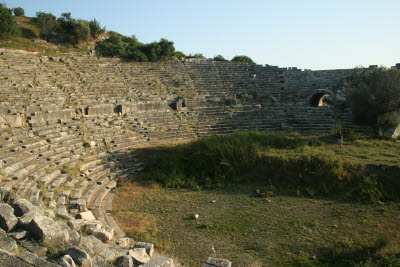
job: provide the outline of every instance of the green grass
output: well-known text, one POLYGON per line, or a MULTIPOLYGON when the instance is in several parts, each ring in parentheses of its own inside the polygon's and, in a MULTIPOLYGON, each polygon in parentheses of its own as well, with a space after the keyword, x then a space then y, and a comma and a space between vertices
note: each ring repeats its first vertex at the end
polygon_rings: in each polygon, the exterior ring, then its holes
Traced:
POLYGON ((207 137, 190 143, 174 147, 154 148, 142 154, 147 165, 144 178, 156 181, 169 188, 189 188, 194 190, 205 189, 220 189, 227 185, 238 184, 255 184, 277 188, 288 193, 315 195, 339 194, 348 193, 362 200, 375 201, 383 197, 387 199, 399 199, 397 193, 400 188, 400 182, 396 175, 400 173, 397 167, 400 163, 399 155, 400 145, 399 141, 387 141, 368 139, 350 141, 341 148, 337 146, 335 139, 329 136, 318 137, 303 137, 296 134, 283 135, 255 132, 239 132, 231 135, 207 137), (373 194, 369 199, 367 193, 373 194))
POLYGON ((230 135, 209 137, 182 145, 147 148, 135 151, 141 161, 146 163, 146 169, 140 178, 160 183, 163 189, 151 189, 127 182, 117 191, 113 203, 121 203, 113 208, 114 217, 119 225, 134 239, 152 242, 169 256, 177 259, 187 266, 200 266, 210 256, 231 259, 234 266, 400 266, 400 207, 399 203, 400 175, 400 144, 398 140, 379 140, 353 135, 339 149, 334 136, 301 136, 297 134, 280 135, 255 132, 239 133, 230 135), (199 219, 193 220, 193 214, 200 214, 199 219))
POLYGON ((400 263, 394 256, 400 253, 399 235, 400 225, 400 205, 396 203, 387 203, 383 205, 364 205, 353 202, 345 202, 334 199, 320 199, 279 195, 269 196, 270 202, 256 194, 254 186, 238 186, 217 190, 160 189, 143 195, 123 210, 114 212, 120 216, 126 214, 151 217, 155 224, 140 233, 127 232, 133 238, 143 238, 150 242, 154 242, 157 248, 188 266, 200 266, 210 256, 230 259, 235 266, 358 266, 389 266, 387 262, 400 263), (199 214, 199 219, 193 220, 193 214, 199 214))

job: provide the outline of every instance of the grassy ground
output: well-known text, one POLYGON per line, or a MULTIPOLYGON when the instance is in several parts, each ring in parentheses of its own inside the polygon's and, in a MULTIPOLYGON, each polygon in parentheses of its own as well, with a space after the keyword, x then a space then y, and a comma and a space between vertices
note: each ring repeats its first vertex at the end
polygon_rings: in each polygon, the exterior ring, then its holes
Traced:
POLYGON ((157 180, 162 184, 152 182, 138 183, 124 182, 118 190, 113 205, 114 215, 119 225, 134 239, 152 242, 167 255, 174 257, 188 266, 199 266, 210 256, 228 258, 237 266, 400 266, 400 205, 398 200, 400 153, 400 144, 398 140, 379 140, 371 139, 345 140, 345 145, 339 149, 335 139, 329 136, 313 137, 264 135, 257 133, 251 133, 217 139, 211 139, 175 147, 144 148, 136 152, 142 161, 147 163, 148 169, 141 178, 157 180), (322 181, 343 183, 347 186, 332 187, 327 192, 324 187, 312 186, 322 181), (368 197, 373 196, 374 204, 362 204, 359 200, 364 198, 354 197, 354 192, 368 197), (365 175, 375 181, 367 183, 356 175, 365 175), (305 183, 309 183, 308 190, 298 190, 305 183), (227 165, 230 174, 221 177, 227 165), (388 192, 382 195, 376 194, 377 189, 388 192), (232 182, 238 175, 246 178, 232 182), (277 166, 265 169, 265 163, 277 166), (211 180, 210 186, 204 186, 203 182, 211 180), (193 219, 194 214, 199 214, 199 219, 193 219), (384 202, 376 201, 380 197, 384 202))
POLYGON ((376 205, 363 205, 358 203, 344 202, 333 199, 323 199, 278 195, 268 197, 270 202, 256 194, 254 187, 244 187, 232 189, 204 191, 195 191, 180 189, 147 189, 150 187, 137 184, 126 183, 119 190, 129 194, 117 193, 114 216, 123 229, 134 239, 152 242, 166 254, 179 260, 187 266, 199 266, 210 256, 232 259, 235 266, 286 266, 290 265, 319 266, 353 266, 355 263, 373 261, 373 266, 385 255, 400 254, 400 203, 388 203, 376 205), (199 214, 199 220, 192 219, 194 214, 199 214), (130 194, 136 197, 129 199, 130 194))

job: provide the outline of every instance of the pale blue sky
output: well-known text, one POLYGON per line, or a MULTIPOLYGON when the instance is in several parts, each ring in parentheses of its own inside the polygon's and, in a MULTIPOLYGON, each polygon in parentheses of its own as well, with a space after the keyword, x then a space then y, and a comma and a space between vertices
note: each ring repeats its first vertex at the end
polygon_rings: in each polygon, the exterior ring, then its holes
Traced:
POLYGON ((285 67, 296 66, 300 68, 317 69, 352 68, 356 66, 380 65, 391 66, 400 61, 400 0, 394 0, 246 0, 141 0, 116 0, 112 1, 100 0, 3 0, 9 8, 20 6, 25 9, 26 16, 35 16, 37 11, 50 12, 59 17, 62 12, 71 12, 73 18, 81 18, 89 20, 95 18, 108 30, 113 30, 128 36, 135 35, 142 42, 158 41, 162 37, 174 41, 176 49, 187 53, 201 53, 208 58, 220 54, 229 59, 236 55, 248 54, 257 64, 267 64, 285 67))

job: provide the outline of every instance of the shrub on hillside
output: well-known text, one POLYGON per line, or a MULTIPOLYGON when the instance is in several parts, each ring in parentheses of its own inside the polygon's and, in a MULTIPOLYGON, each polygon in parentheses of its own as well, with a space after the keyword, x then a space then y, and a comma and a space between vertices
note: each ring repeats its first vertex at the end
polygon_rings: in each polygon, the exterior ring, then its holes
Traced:
POLYGON ((186 57, 189 58, 206 58, 202 55, 204 54, 198 53, 194 54, 190 54, 186 57))
POLYGON ((14 15, 17 16, 23 16, 25 15, 24 10, 23 8, 19 7, 15 8, 13 10, 14 15))
POLYGON ((222 55, 218 55, 214 57, 213 60, 216 61, 226 61, 226 60, 222 55))
POLYGON ((100 26, 100 23, 95 19, 90 21, 89 22, 90 34, 92 39, 96 39, 99 35, 105 32, 105 28, 100 26))
POLYGON ((13 18, 12 15, 12 11, 5 6, 5 5, 0 3, 0 39, 6 39, 13 35, 19 34, 18 33, 18 31, 16 23, 13 18))
POLYGON ((127 37, 115 32, 108 32, 109 38, 101 42, 97 42, 95 47, 97 55, 102 56, 117 56, 125 58, 131 60, 140 62, 147 61, 152 61, 152 62, 173 57, 175 53, 174 43, 162 38, 159 42, 154 42, 146 44, 141 43, 137 40, 135 36, 127 37))
POLYGON ((382 192, 383 190, 382 186, 378 181, 378 177, 375 175, 370 175, 372 176, 365 177, 363 181, 362 181, 360 185, 360 189, 356 191, 357 194, 360 201, 364 203, 369 204, 378 202, 381 198, 383 194, 382 192))
POLYGON ((239 56, 234 56, 236 57, 232 58, 231 62, 232 61, 243 63, 254 63, 254 62, 250 57, 243 55, 239 56))
POLYGON ((186 58, 186 56, 183 52, 179 51, 175 51, 173 55, 175 57, 179 59, 184 58, 186 58))
POLYGON ((381 132, 398 125, 399 121, 400 101, 400 71, 394 68, 389 69, 382 67, 369 70, 361 68, 355 69, 354 73, 347 78, 346 82, 349 88, 348 100, 351 104, 353 112, 354 121, 367 124, 373 127, 377 132, 381 132))
POLYGON ((37 12, 36 14, 37 20, 40 30, 40 34, 46 39, 50 38, 51 35, 55 30, 57 26, 57 24, 56 17, 52 14, 51 13, 37 12))
POLYGON ((73 20, 72 23, 72 29, 70 33, 69 32, 71 39, 71 43, 76 44, 80 42, 81 41, 89 41, 90 39, 91 34, 90 31, 89 22, 85 20, 79 19, 77 20, 73 20))

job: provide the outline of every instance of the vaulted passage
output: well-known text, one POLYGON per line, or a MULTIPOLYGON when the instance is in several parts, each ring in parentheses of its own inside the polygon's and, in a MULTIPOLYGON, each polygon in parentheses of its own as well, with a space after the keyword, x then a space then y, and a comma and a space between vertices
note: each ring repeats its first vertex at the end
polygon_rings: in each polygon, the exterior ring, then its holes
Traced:
POLYGON ((331 106, 332 102, 331 96, 330 95, 325 93, 326 92, 320 92, 313 95, 310 100, 310 106, 314 107, 323 106, 331 106))

